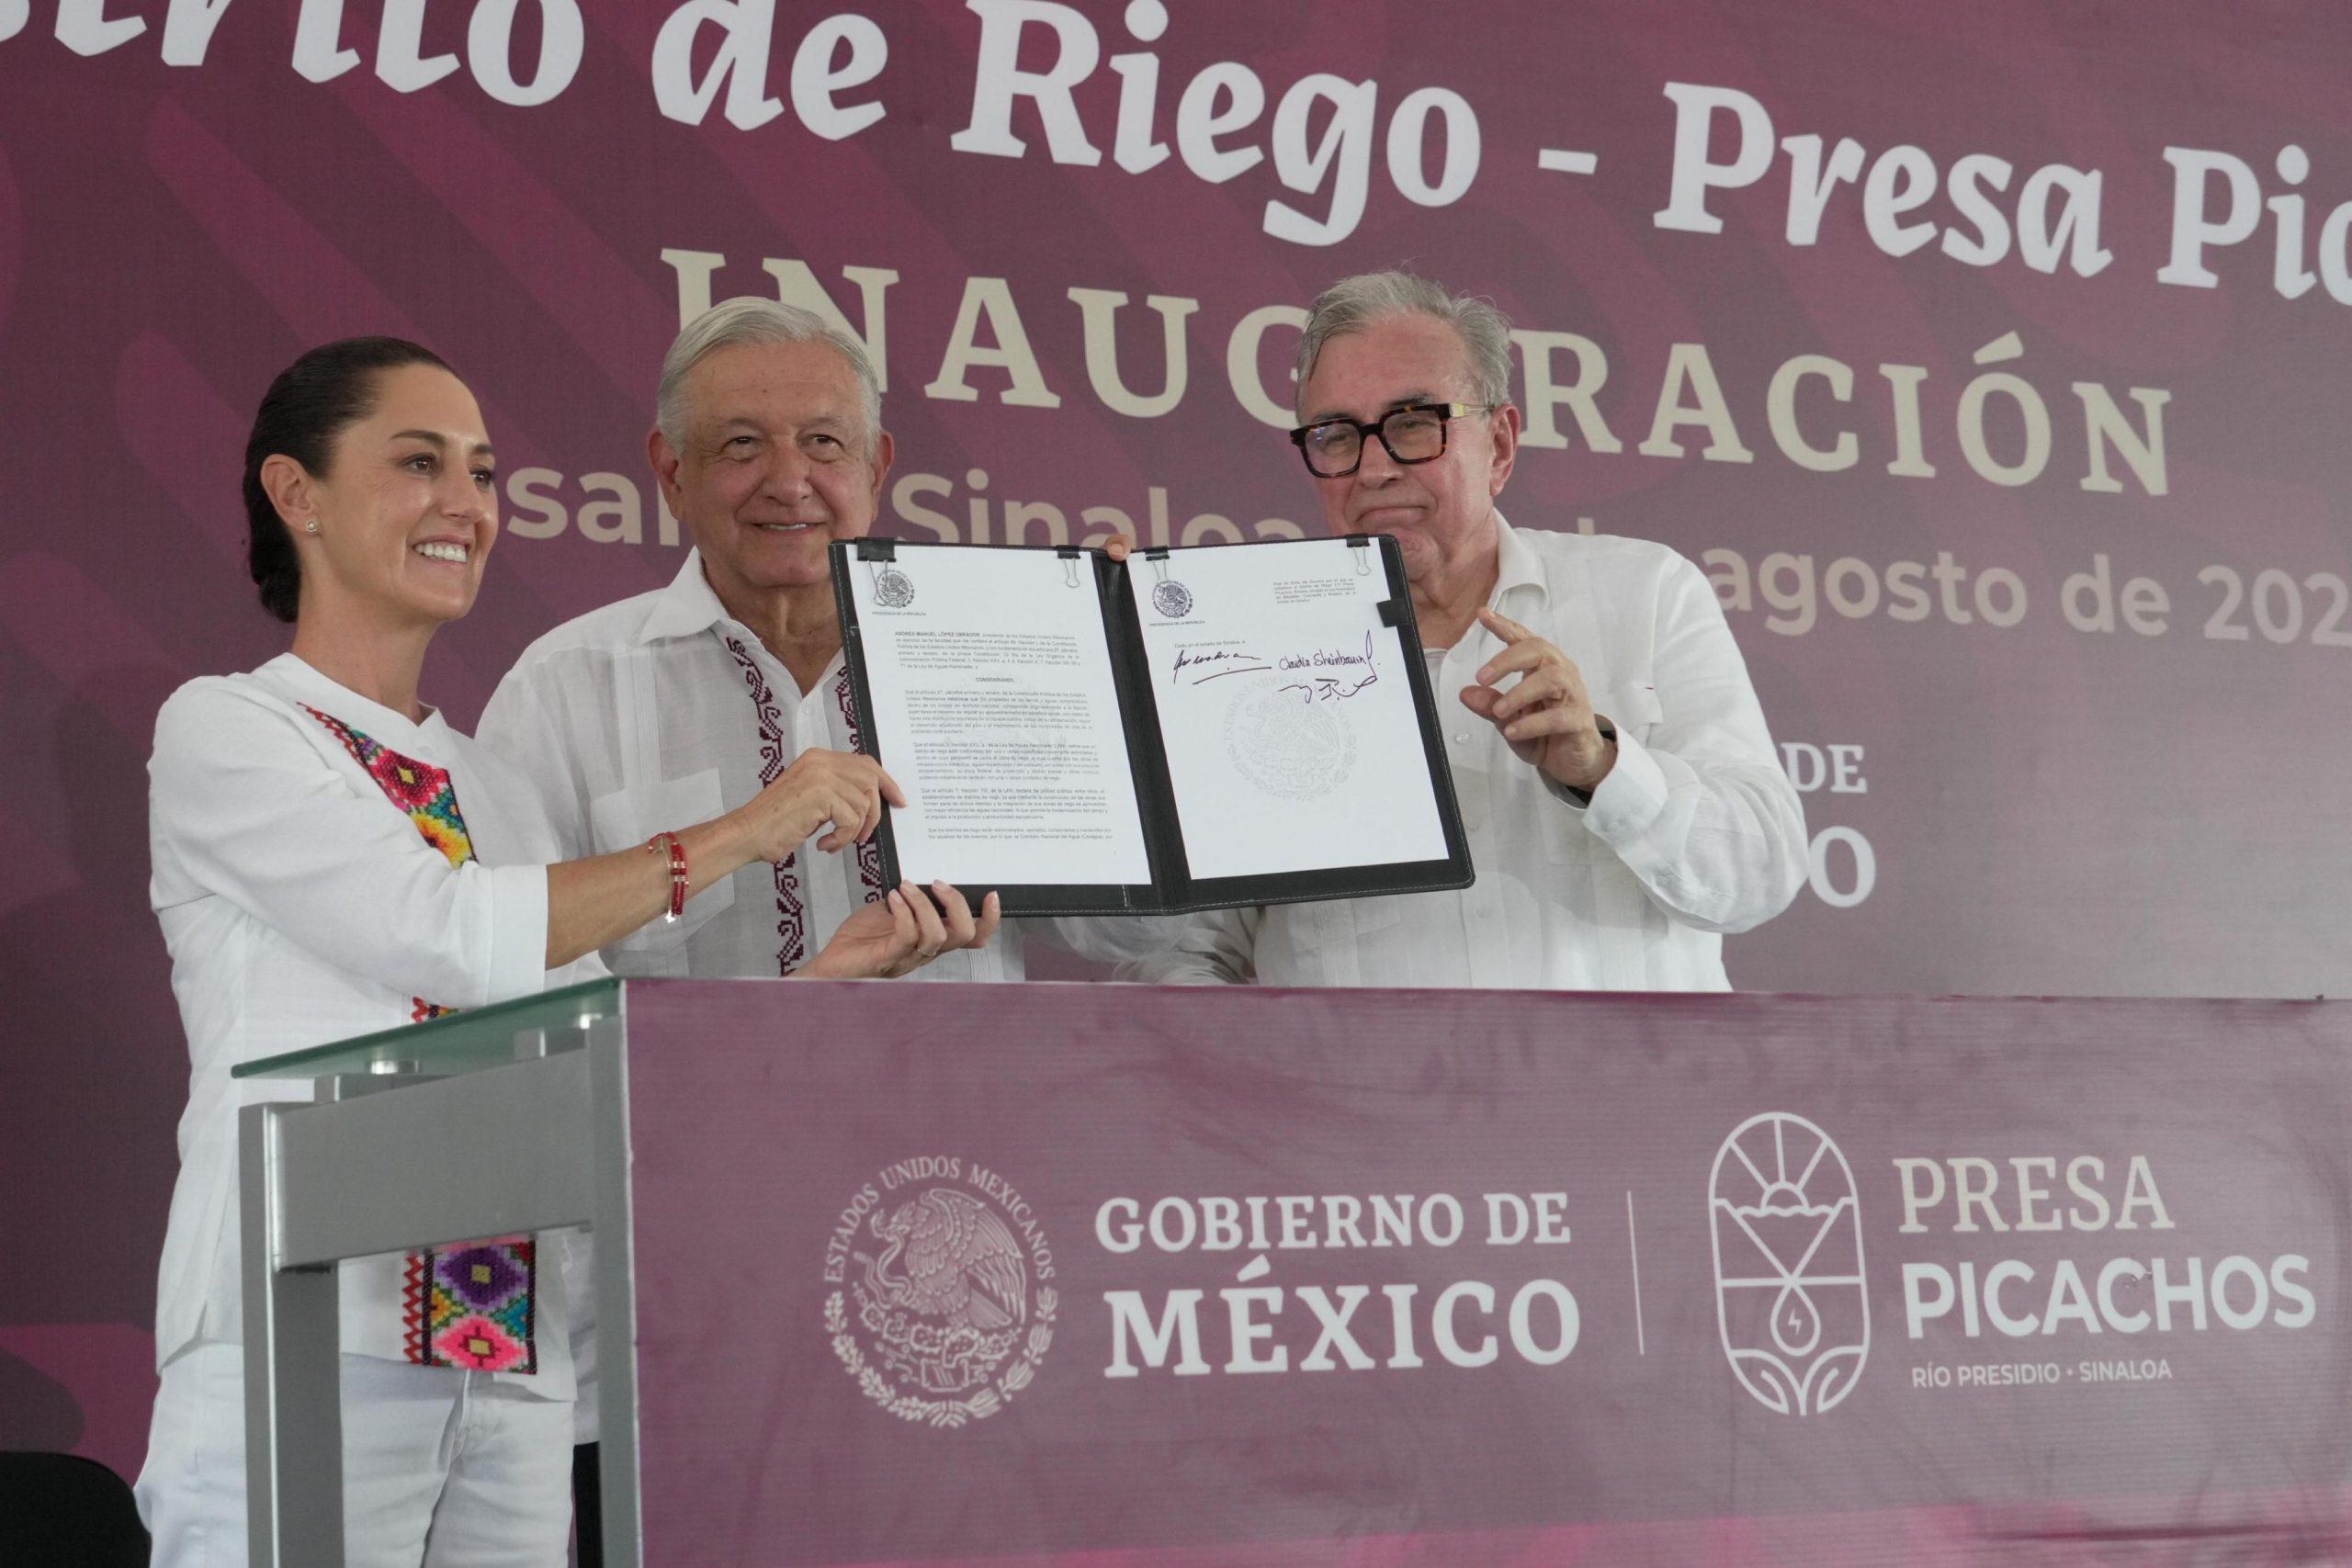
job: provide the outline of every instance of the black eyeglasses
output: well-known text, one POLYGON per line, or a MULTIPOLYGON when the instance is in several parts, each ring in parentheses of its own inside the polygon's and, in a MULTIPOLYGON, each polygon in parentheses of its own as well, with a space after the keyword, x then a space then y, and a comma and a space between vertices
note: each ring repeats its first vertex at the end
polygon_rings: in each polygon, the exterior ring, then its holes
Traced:
POLYGON ((1392 459, 1401 466, 1426 463, 1444 455, 1450 421, 1469 415, 1492 412, 1493 406, 1445 402, 1411 404, 1393 409, 1376 422, 1363 423, 1342 417, 1319 421, 1290 431, 1290 436, 1312 474, 1323 478, 1345 477, 1358 471, 1365 435, 1376 435, 1392 459))

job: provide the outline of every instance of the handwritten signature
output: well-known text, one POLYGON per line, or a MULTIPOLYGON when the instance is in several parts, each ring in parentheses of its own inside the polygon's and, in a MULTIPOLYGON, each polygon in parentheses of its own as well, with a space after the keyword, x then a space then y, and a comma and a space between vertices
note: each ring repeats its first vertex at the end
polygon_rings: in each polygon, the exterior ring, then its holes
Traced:
MULTIPOLYGON (((1307 654, 1283 656, 1277 662, 1283 672, 1318 667, 1362 667, 1363 673, 1352 680, 1338 674, 1319 674, 1279 687, 1280 692, 1299 692, 1301 703, 1350 698, 1378 682, 1377 671, 1373 668, 1374 633, 1366 631, 1362 654, 1318 649, 1307 654)), ((1171 671, 1171 678, 1193 686, 1233 675, 1265 672, 1277 667, 1254 652, 1229 649, 1203 653, 1179 649, 1171 671)))
MULTIPOLYGON (((1280 687, 1281 692, 1299 692, 1302 704, 1350 698, 1378 682, 1377 671, 1372 668, 1373 633, 1366 631, 1363 656, 1317 651, 1313 657, 1311 663, 1331 665, 1364 665, 1365 672, 1352 682, 1338 675, 1317 675, 1306 681, 1295 682, 1280 687)), ((1301 668, 1311 661, 1306 659, 1284 659, 1282 666, 1286 670, 1301 668)))
POLYGON ((1188 669, 1195 671, 1187 683, 1196 685, 1230 675, 1261 672, 1272 668, 1258 654, 1234 649, 1223 649, 1204 654, 1189 652, 1180 648, 1171 672, 1171 678, 1182 676, 1188 669))
POLYGON ((1315 649, 1308 653, 1283 656, 1278 661, 1279 667, 1283 672, 1311 668, 1358 665, 1369 667, 1373 661, 1372 634, 1367 630, 1363 652, 1359 653, 1349 652, 1334 648, 1315 649))
POLYGON ((1306 704, 1320 700, 1332 700, 1351 697, 1378 682, 1376 671, 1352 682, 1329 676, 1316 676, 1312 682, 1291 682, 1279 688, 1283 693, 1295 692, 1301 694, 1300 702, 1306 704))

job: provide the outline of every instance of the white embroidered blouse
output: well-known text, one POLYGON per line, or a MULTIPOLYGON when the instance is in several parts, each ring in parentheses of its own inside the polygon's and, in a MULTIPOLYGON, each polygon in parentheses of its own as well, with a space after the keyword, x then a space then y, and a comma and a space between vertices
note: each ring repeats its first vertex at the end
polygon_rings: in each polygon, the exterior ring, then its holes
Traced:
MULTIPOLYGON (((473 1009, 603 974, 596 959, 546 970, 547 864, 561 858, 529 784, 435 714, 419 723, 350 692, 288 653, 247 674, 190 681, 160 711, 151 767, 152 902, 163 927, 191 1057, 190 1095, 177 1134, 181 1158, 159 1275, 158 1365, 192 1342, 242 1339, 236 1114, 242 1104, 310 1097, 308 1082, 232 1079, 236 1064, 406 1024, 426 1005, 473 1009), (359 760, 343 730, 447 773, 473 858, 455 865, 359 760)), ((342 1279, 343 1348, 401 1359, 399 1255, 345 1264, 342 1279)), ((539 1247, 536 1372, 520 1381, 546 1398, 571 1398, 574 1382, 561 1278, 565 1247, 539 1247)))

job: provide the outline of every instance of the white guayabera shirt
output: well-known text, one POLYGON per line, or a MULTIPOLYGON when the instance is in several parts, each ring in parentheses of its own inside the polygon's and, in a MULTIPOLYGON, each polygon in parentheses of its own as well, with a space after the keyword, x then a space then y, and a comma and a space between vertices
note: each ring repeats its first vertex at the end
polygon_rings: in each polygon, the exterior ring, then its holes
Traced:
POLYGON ((1122 966, 1121 977, 1170 983, 1255 980, 1266 985, 1680 990, 1728 990, 1720 934, 1749 929, 1785 908, 1806 875, 1807 845, 1799 797, 1781 768, 1744 663, 1710 582, 1692 562, 1652 541, 1516 530, 1501 522, 1498 579, 1489 606, 1555 643, 1579 669, 1596 711, 1617 727, 1619 756, 1587 805, 1514 756, 1497 728, 1462 706, 1459 694, 1503 643, 1478 625, 1439 660, 1433 684, 1444 744, 1477 877, 1470 889, 1226 911, 1193 919, 1170 949, 1122 966))
MULTIPOLYGON (((641 846, 657 832, 691 826, 750 801, 772 774, 809 748, 855 751, 856 731, 845 664, 839 654, 807 695, 752 631, 729 615, 691 549, 672 584, 575 618, 532 643, 500 685, 483 714, 478 735, 535 782, 569 859, 641 846)), ((676 923, 654 921, 603 953, 614 972, 628 976, 775 976, 813 958, 879 882, 873 846, 826 854, 810 839, 783 869, 754 862, 695 897, 676 923)), ((947 953, 910 977, 927 980, 1012 981, 1023 976, 1023 928, 1050 924, 1062 944, 1102 960, 1135 958, 1170 935, 1169 922, 1140 919, 1005 922, 988 948, 947 953)))
MULTIPOLYGON (((151 771, 152 902, 163 928, 191 1056, 190 1095, 177 1134, 181 1156, 159 1275, 158 1365, 191 1342, 242 1340, 236 1112, 243 1104, 311 1097, 309 1080, 232 1080, 230 1069, 243 1062, 410 1024, 426 1004, 462 1010, 601 976, 594 958, 550 972, 544 965, 548 915, 546 864, 559 857, 529 784, 434 714, 420 724, 348 691, 288 653, 247 674, 194 680, 171 696, 158 716, 151 771), (325 717, 414 762, 447 771, 473 860, 455 866, 359 761, 325 717)), ((344 1264, 341 1308, 344 1349, 400 1359, 401 1256, 344 1264)), ((540 1248, 535 1374, 497 1374, 555 1400, 574 1394, 562 1274, 580 1270, 568 1247, 540 1248)))

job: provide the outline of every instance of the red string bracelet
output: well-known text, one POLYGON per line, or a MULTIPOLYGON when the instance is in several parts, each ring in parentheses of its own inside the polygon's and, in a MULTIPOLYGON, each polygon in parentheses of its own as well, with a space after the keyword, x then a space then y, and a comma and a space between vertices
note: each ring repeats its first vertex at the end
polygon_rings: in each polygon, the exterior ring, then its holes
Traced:
POLYGON ((663 918, 665 922, 674 922, 682 915, 688 890, 688 865, 682 841, 676 833, 666 830, 656 834, 645 846, 649 852, 662 852, 666 847, 671 882, 670 905, 663 918))

